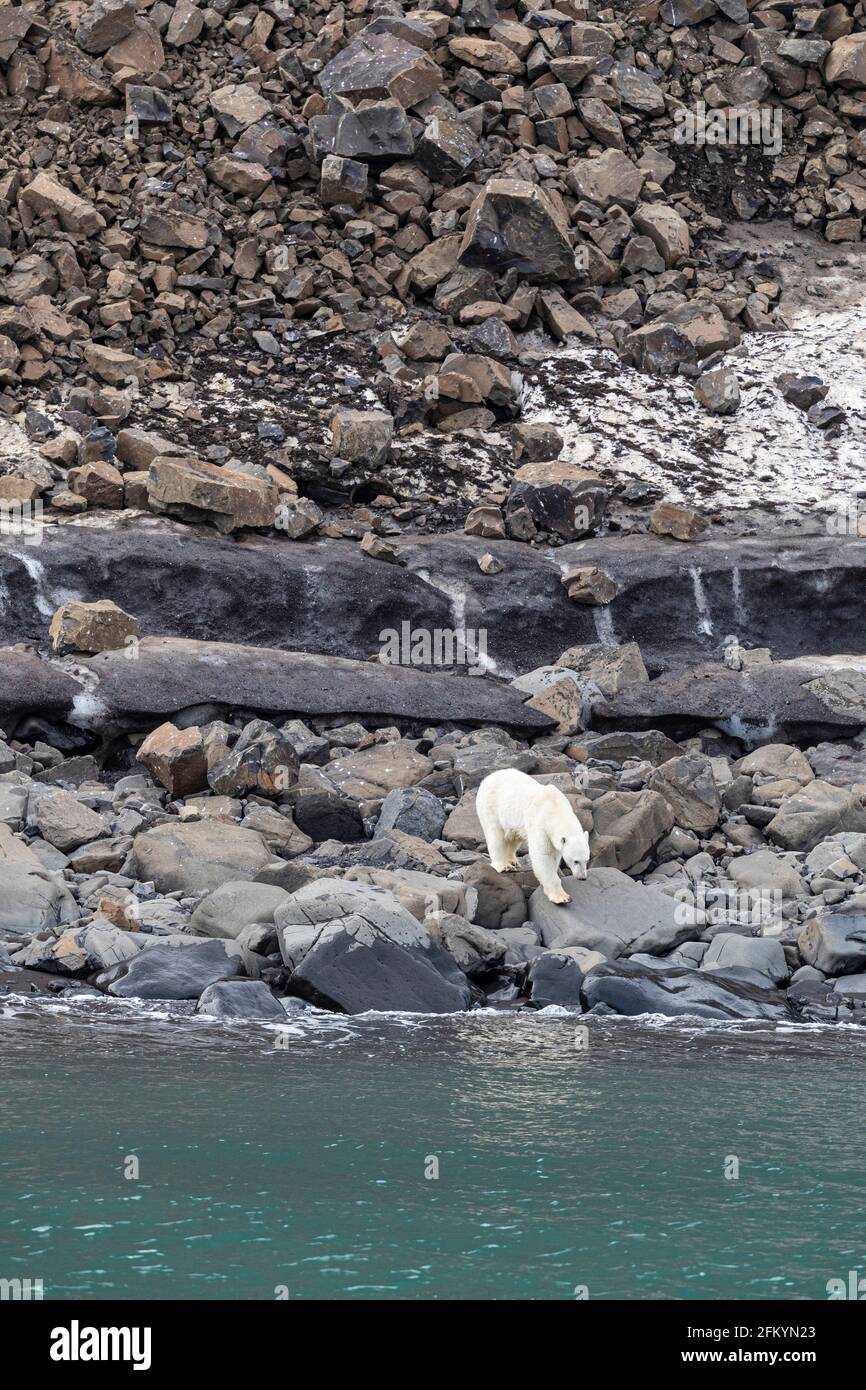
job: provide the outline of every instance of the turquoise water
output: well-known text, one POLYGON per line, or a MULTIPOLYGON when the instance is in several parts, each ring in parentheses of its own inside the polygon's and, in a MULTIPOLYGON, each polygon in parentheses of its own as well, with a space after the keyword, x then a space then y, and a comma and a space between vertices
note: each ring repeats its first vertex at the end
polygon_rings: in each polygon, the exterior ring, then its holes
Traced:
POLYGON ((824 1299, 827 1279, 866 1269, 861 1141, 866 1032, 589 1020, 588 1048, 579 1047, 578 1021, 561 1016, 480 1014, 447 1018, 308 1018, 284 1031, 141 1013, 122 1005, 6 1002, 0 1008, 0 1072, 4 1111, 0 1143, 0 1277, 43 1278, 46 1298, 569 1299, 584 1285, 590 1298, 701 1299, 824 1299), (726 1180, 725 1163, 737 1158, 740 1177, 726 1180))

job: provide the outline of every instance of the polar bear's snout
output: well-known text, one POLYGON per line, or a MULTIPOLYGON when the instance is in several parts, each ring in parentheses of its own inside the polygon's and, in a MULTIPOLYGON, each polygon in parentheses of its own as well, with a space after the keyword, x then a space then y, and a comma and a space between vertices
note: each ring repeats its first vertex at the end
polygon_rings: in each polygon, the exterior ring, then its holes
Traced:
POLYGON ((561 858, 573 878, 581 880, 586 879, 588 870, 589 848, 585 837, 567 839, 562 848, 561 858))

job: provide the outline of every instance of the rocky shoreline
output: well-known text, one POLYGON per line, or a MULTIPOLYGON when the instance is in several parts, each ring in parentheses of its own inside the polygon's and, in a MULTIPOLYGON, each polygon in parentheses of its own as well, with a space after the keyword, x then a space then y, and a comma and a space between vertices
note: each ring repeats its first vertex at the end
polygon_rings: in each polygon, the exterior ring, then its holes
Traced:
POLYGON ((866 659, 859 465, 866 439, 862 281, 866 172, 866 19, 862 2, 798 7, 771 0, 659 0, 617 5, 441 0, 428 11, 395 0, 244 6, 229 0, 35 0, 0 13, 0 579, 0 993, 183 1001, 208 1017, 281 1023, 296 1010, 463 1012, 483 1007, 795 1023, 866 1023, 866 659), (504 875, 489 866, 473 800, 484 775, 511 766, 562 789, 591 838, 591 870, 564 907, 549 904, 526 866, 504 875), (781 148, 695 148, 676 134, 695 106, 773 116, 781 148))
MULTIPOLYGON (((636 644, 574 647, 511 683, 264 649, 141 637, 135 620, 112 603, 68 602, 51 622, 51 651, 3 650, 5 742, 0 747, 3 991, 102 992, 121 998, 190 1000, 215 1016, 276 1021, 303 1004, 354 1013, 376 1010, 451 1012, 482 1006, 786 1021, 866 1022, 866 745, 861 734, 805 746, 765 741, 752 749, 712 723, 678 743, 658 728, 594 731, 593 712, 631 704, 651 726, 653 690, 636 644), (547 903, 524 860, 518 873, 499 874, 488 863, 473 800, 485 774, 514 766, 564 791, 591 838, 591 870, 565 907, 547 903), (34 698, 39 671, 54 688, 34 698)), ((808 681, 826 717, 859 676, 844 664, 808 681)), ((719 670, 750 682, 793 665, 741 649, 744 671, 719 670)), ((689 683, 707 683, 708 669, 696 668, 689 683)))

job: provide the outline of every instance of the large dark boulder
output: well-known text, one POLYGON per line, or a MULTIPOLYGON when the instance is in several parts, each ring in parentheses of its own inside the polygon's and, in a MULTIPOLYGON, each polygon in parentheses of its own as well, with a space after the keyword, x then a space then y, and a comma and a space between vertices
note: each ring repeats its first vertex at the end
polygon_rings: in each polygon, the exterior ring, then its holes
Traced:
POLYGON ((796 1017, 784 993, 770 985, 756 983, 762 978, 754 972, 742 972, 751 978, 743 978, 735 972, 706 972, 628 960, 618 960, 594 966, 583 978, 583 993, 588 1010, 600 1005, 616 1013, 624 1015, 658 1014, 666 1016, 693 1016, 723 1020, 742 1019, 788 1020, 796 1017))
POLYGON ((108 985, 108 993, 116 997, 171 1000, 198 999, 207 987, 219 981, 236 977, 244 973, 242 958, 238 955, 229 956, 223 942, 215 940, 187 946, 155 946, 142 951, 129 962, 123 974, 108 985))
POLYGON ((276 915, 279 942, 284 961, 292 969, 289 991, 319 1006, 352 1014, 374 1010, 443 1013, 464 1011, 471 1002, 470 985, 452 957, 390 893, 370 885, 322 878, 300 890, 276 915))

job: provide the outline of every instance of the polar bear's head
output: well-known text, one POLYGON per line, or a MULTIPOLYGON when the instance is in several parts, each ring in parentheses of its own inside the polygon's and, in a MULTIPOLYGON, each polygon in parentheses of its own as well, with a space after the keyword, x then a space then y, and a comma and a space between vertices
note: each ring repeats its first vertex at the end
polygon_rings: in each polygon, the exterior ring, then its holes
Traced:
POLYGON ((580 828, 580 833, 575 835, 560 835, 558 846, 562 859, 575 879, 586 879, 589 859, 589 843, 585 832, 580 828))

